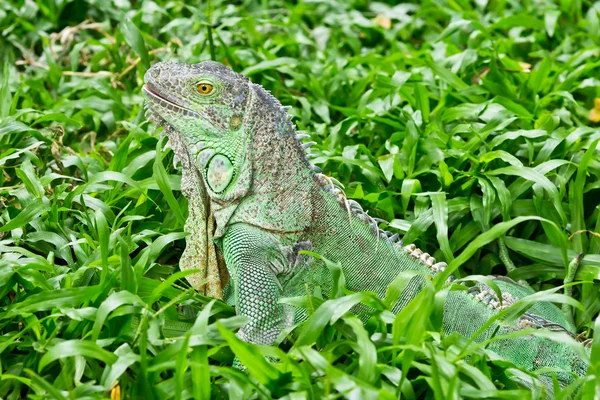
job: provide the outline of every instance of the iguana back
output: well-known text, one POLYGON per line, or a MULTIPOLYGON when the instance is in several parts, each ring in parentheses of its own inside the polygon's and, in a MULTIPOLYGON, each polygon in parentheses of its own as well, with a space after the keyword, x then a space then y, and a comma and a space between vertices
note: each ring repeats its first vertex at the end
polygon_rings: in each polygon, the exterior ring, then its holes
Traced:
MULTIPOLYGON (((378 228, 377 221, 364 212, 357 203, 347 199, 342 189, 308 162, 304 148, 284 107, 264 89, 226 67, 213 61, 198 64, 158 63, 147 72, 144 90, 152 119, 177 134, 184 145, 179 148, 189 160, 189 168, 200 178, 197 183, 208 198, 206 202, 189 202, 202 205, 205 217, 215 223, 203 225, 202 238, 214 238, 232 280, 231 293, 238 313, 248 317, 248 323, 237 333, 242 339, 256 343, 273 344, 283 328, 306 317, 306 310, 296 310, 279 302, 282 297, 306 295, 306 287, 327 297, 332 293, 330 272, 322 260, 300 254, 299 250, 310 250, 342 267, 348 288, 353 291, 373 291, 383 298, 389 285, 402 271, 416 272, 391 310, 397 313, 419 293, 426 282, 446 267, 412 245, 405 246, 397 237, 378 228)), ((532 292, 506 279, 495 279, 502 292, 502 304, 490 288, 480 283, 469 290, 449 291, 444 308, 444 333, 458 332, 469 338, 492 316, 532 292)), ((488 348, 529 370, 547 367, 564 369, 557 375, 562 386, 585 374, 587 362, 563 343, 532 335, 495 341, 488 348)), ((573 328, 552 303, 539 302, 511 324, 494 324, 474 340, 482 342, 494 334, 515 332, 527 327, 550 328, 573 335, 573 328)), ((195 245, 193 234, 188 240, 188 247, 195 245)))

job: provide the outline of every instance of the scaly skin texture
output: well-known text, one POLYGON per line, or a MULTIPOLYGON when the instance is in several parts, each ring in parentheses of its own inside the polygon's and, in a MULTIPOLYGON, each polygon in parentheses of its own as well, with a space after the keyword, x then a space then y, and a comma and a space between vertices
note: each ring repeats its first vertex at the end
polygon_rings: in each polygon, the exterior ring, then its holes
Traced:
MULTIPOLYGON (((347 286, 352 291, 373 291, 383 298, 389 285, 398 274, 404 271, 417 272, 391 309, 396 313, 418 295, 426 280, 446 267, 412 245, 404 246, 397 237, 379 229, 375 220, 362 211, 358 204, 346 198, 343 191, 329 178, 313 170, 284 107, 264 89, 219 63, 205 62, 199 64, 159 63, 146 72, 144 94, 148 101, 150 118, 164 127, 172 145, 182 162, 185 185, 183 192, 190 200, 190 216, 185 228, 191 233, 180 268, 199 266, 204 273, 189 280, 196 287, 203 278, 208 278, 212 288, 205 292, 219 297, 226 280, 223 270, 223 260, 231 278, 232 299, 238 313, 249 319, 237 335, 248 342, 271 344, 275 342, 282 329, 306 318, 306 311, 279 303, 281 297, 300 296, 317 291, 328 297, 332 292, 330 271, 322 261, 298 254, 301 249, 311 250, 342 266, 347 286)), ((444 308, 444 333, 458 332, 470 338, 492 315, 532 292, 506 279, 495 279, 502 292, 502 306, 496 294, 485 285, 479 284, 470 290, 449 292, 444 308)), ((495 341, 488 348, 530 370, 546 367, 559 367, 576 375, 584 375, 588 364, 565 344, 528 334, 522 337, 495 341)), ((549 327, 572 334, 573 328, 554 304, 539 302, 514 323, 494 324, 477 338, 478 342, 488 339, 496 330, 498 335, 530 327, 549 327)), ((573 374, 557 373, 560 383, 564 385, 573 380, 573 374)))
POLYGON ((210 200, 203 181, 197 169, 193 167, 189 154, 180 135, 169 127, 165 127, 163 133, 169 137, 169 145, 174 151, 176 160, 182 163, 182 171, 181 190, 188 199, 189 213, 184 229, 190 234, 186 239, 186 248, 181 257, 179 265, 182 270, 193 269, 198 269, 203 272, 188 275, 188 280, 193 287, 204 295, 221 299, 223 295, 223 289, 229 281, 229 276, 221 252, 217 249, 213 236, 215 225, 214 215, 210 211, 210 200))

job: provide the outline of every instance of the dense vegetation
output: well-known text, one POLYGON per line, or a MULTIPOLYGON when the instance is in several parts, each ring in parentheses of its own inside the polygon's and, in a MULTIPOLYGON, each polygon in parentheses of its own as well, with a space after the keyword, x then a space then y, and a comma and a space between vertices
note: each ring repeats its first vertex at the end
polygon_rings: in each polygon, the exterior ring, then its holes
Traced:
POLYGON ((179 191, 179 173, 155 126, 145 122, 141 87, 143 74, 151 64, 162 59, 195 62, 212 58, 225 63, 263 85, 291 109, 296 124, 316 141, 314 162, 346 185, 347 195, 389 222, 389 227, 455 269, 458 276, 508 274, 573 310, 581 341, 568 341, 576 350, 595 335, 588 376, 555 395, 565 399, 583 382, 582 397, 600 393, 600 158, 600 136, 600 3, 591 1, 509 0, 434 0, 394 6, 363 1, 257 2, 184 4, 174 1, 13 0, 0 3, 0 282, 0 398, 204 398, 214 397, 365 398, 546 397, 535 376, 491 355, 484 347, 458 337, 440 335, 440 312, 447 289, 437 291, 433 304, 414 304, 397 318, 381 306, 366 325, 344 310, 370 295, 346 296, 326 302, 279 347, 258 347, 240 342, 233 333, 243 322, 227 304, 200 296, 190 289, 177 265, 184 243, 183 225, 188 205, 179 191), (565 288, 574 300, 562 295, 566 269, 583 252, 574 285, 565 288), (234 354, 248 367, 247 374, 231 366, 234 354), (531 379, 533 391, 515 381, 531 379))

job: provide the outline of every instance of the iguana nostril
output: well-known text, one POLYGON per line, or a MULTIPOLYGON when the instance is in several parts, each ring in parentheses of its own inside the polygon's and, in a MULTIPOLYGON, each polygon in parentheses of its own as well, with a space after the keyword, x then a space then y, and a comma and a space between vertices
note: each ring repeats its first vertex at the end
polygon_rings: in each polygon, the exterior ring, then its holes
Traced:
POLYGON ((158 79, 159 77, 161 72, 161 68, 160 67, 156 67, 151 69, 150 68, 149 74, 152 79, 158 79))
POLYGON ((144 76, 144 81, 147 83, 151 81, 155 81, 154 82, 158 80, 160 76, 161 67, 160 63, 153 66, 148 70, 146 72, 144 76))

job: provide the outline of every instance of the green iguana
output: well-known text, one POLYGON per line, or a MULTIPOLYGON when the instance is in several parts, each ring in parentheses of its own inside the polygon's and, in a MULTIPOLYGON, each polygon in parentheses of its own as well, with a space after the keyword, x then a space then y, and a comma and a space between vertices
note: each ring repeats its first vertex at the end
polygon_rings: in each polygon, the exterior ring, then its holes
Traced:
MULTIPOLYGON (((147 100, 149 118, 164 127, 170 145, 181 162, 183 173, 181 188, 189 200, 189 216, 185 228, 190 234, 180 264, 181 269, 200 268, 204 273, 191 277, 190 283, 208 295, 222 297, 229 274, 232 297, 238 313, 247 317, 247 323, 237 333, 245 341, 262 344, 273 344, 283 329, 307 318, 307 312, 281 303, 280 298, 306 295, 306 288, 319 290, 325 297, 332 292, 331 272, 322 261, 303 254, 299 250, 310 250, 342 266, 347 288, 353 291, 371 291, 383 298, 389 285, 400 272, 417 271, 391 310, 397 313, 417 295, 425 280, 443 272, 447 265, 412 245, 404 245, 398 237, 379 228, 377 219, 370 216, 354 201, 347 198, 335 180, 326 176, 309 163, 304 149, 312 143, 303 144, 286 110, 270 93, 247 78, 216 62, 203 62, 198 64, 158 63, 146 72, 143 92, 147 100), (204 278, 209 278, 206 287, 201 288, 204 278)), ((458 332, 469 338, 494 314, 534 292, 507 279, 494 278, 494 282, 502 290, 501 298, 485 284, 478 284, 469 290, 449 291, 444 307, 443 329, 446 334, 458 332)), ((557 367, 565 371, 556 374, 562 387, 587 372, 587 362, 567 345, 539 336, 528 335, 495 341, 488 348, 505 358, 532 371, 544 367, 557 367)), ((496 323, 478 337, 477 341, 529 327, 545 328, 573 335, 574 328, 555 305, 540 301, 512 323, 496 323)))

